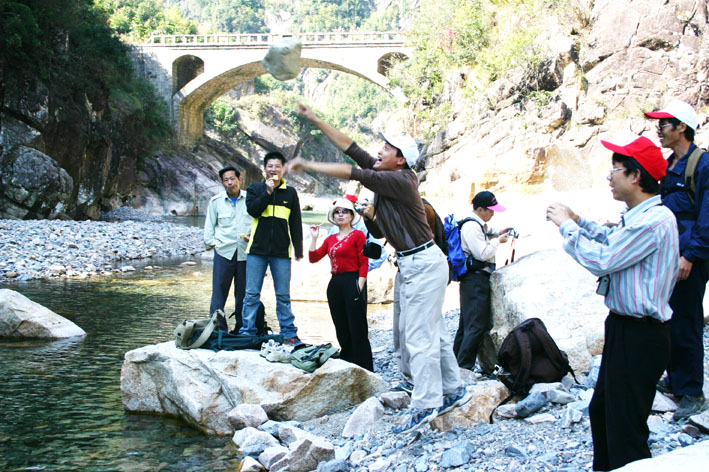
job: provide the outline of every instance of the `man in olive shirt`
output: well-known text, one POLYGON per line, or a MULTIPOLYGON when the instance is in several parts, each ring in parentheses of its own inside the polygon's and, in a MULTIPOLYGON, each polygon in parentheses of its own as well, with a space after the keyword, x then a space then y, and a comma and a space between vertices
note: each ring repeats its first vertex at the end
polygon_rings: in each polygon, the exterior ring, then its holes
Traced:
MULTIPOLYGON (((243 300, 245 293, 246 265, 246 249, 252 221, 251 216, 247 213, 245 201, 245 193, 240 190, 241 182, 240 171, 230 166, 220 170, 219 175, 225 191, 218 194, 211 198, 207 207, 203 240, 208 251, 214 249, 213 276, 212 281, 212 296, 210 306, 210 314, 219 309, 223 310, 233 279, 234 289, 236 321, 237 326, 241 325, 241 317, 243 300)), ((220 328, 227 331, 226 320, 220 320, 220 328)))
POLYGON ((433 235, 426 219, 423 203, 418 191, 418 179, 411 168, 420 156, 415 142, 411 136, 382 135, 385 143, 375 159, 343 133, 321 120, 307 107, 300 105, 298 113, 320 129, 331 142, 355 161, 359 168, 343 163, 318 163, 297 158, 287 165, 286 171, 310 171, 350 180, 356 180, 375 193, 374 204, 363 211, 367 226, 374 237, 385 237, 396 251, 401 278, 401 311, 417 315, 404 318, 405 347, 410 356, 411 373, 414 381, 410 418, 393 430, 397 433, 411 431, 458 406, 468 402, 472 393, 462 385, 459 369, 444 327, 441 313, 448 277, 448 264, 445 256, 433 240, 433 235))

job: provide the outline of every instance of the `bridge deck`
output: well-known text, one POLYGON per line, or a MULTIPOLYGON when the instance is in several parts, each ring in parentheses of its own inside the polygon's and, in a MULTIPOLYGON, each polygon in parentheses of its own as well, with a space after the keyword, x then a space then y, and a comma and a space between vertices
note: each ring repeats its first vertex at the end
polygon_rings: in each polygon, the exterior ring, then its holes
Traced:
POLYGON ((300 40, 303 47, 324 46, 349 47, 359 47, 371 45, 384 46, 403 46, 405 37, 399 32, 391 31, 389 32, 339 32, 315 33, 272 34, 268 33, 250 34, 215 34, 193 35, 152 35, 144 44, 145 46, 184 47, 198 47, 207 46, 212 47, 219 46, 244 48, 255 47, 262 48, 281 40, 294 38, 300 40))

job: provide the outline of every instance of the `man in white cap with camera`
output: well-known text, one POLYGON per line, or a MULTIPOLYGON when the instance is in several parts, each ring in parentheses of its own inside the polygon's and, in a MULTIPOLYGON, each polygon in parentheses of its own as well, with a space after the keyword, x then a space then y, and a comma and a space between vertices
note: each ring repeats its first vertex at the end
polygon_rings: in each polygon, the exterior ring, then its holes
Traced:
POLYGON ((696 112, 692 106, 684 102, 674 101, 660 111, 645 113, 647 117, 658 120, 657 133, 663 147, 673 151, 668 160, 667 174, 661 185, 662 203, 675 214, 679 231, 680 251, 679 274, 670 301, 673 312, 671 327, 671 353, 667 379, 658 383, 658 389, 681 398, 679 407, 672 416, 676 421, 688 418, 702 411, 705 401, 703 390, 703 323, 704 319, 703 300, 709 273, 707 266, 709 255, 709 158, 705 151, 694 144, 694 136, 699 124, 696 112))
POLYGON ((463 385, 457 363, 443 325, 442 308, 449 273, 446 256, 434 242, 434 236, 427 222, 423 203, 418 191, 418 180, 412 168, 420 156, 414 139, 408 135, 382 134, 383 145, 375 158, 362 149, 349 137, 317 117, 309 107, 299 105, 298 113, 323 132, 332 143, 356 162, 358 167, 343 163, 319 163, 296 158, 288 163, 286 171, 309 171, 360 182, 375 193, 373 205, 369 205, 361 212, 370 232, 374 237, 384 237, 396 251, 402 282, 401 290, 402 312, 417 315, 406 317, 404 323, 406 349, 410 356, 411 371, 414 383, 410 416, 393 430, 398 433, 412 431, 470 400, 472 392, 463 385))

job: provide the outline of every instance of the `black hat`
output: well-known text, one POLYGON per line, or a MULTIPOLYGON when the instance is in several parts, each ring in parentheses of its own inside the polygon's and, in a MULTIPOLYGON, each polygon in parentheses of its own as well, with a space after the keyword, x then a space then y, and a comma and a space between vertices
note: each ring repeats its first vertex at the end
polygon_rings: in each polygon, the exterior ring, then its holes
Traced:
POLYGON ((496 198, 492 192, 486 191, 482 191, 475 195, 472 201, 475 208, 481 207, 498 212, 502 212, 506 210, 506 208, 498 203, 496 198))

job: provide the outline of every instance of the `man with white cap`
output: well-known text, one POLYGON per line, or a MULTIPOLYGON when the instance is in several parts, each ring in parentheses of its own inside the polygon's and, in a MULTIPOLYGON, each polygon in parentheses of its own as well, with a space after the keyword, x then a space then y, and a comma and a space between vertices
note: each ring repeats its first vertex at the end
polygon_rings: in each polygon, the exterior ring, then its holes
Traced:
POLYGON ((633 461, 651 457, 648 445, 649 430, 647 423, 655 395, 655 387, 669 359, 669 321, 672 315, 669 300, 679 268, 679 247, 677 227, 673 213, 663 205, 659 193, 659 180, 665 176, 667 165, 659 148, 642 136, 624 147, 601 140, 602 145, 613 152, 608 178, 613 198, 626 203, 628 207, 619 224, 610 228, 582 218, 560 203, 549 205, 546 216, 559 227, 564 239, 563 248, 579 264, 600 278, 597 293, 601 294, 610 312, 605 322, 605 338, 599 375, 589 407, 589 412, 594 450, 593 470, 611 471, 633 461))
POLYGON ((376 237, 384 237, 397 252, 397 259, 402 281, 401 288, 402 312, 416 314, 406 317, 404 324, 406 350, 409 354, 414 387, 411 405, 411 416, 402 424, 394 428, 396 433, 411 431, 470 400, 473 392, 463 386, 457 363, 443 325, 442 308, 448 277, 448 266, 446 257, 434 242, 433 234, 427 222, 423 203, 418 191, 418 180, 412 168, 418 160, 419 153, 414 139, 408 135, 382 134, 384 143, 376 158, 362 149, 349 137, 317 117, 309 107, 299 105, 298 113, 322 131, 332 143, 355 161, 359 167, 343 163, 324 163, 307 161, 300 158, 292 160, 287 167, 288 171, 310 171, 350 180, 356 180, 374 192, 374 203, 362 211, 370 233, 376 237))
POLYGON ((492 320, 490 310, 490 286, 489 277, 495 269, 495 255, 500 244, 507 242, 509 227, 495 233, 487 225, 496 212, 503 212, 507 209, 499 204, 494 194, 488 191, 481 191, 475 195, 472 201, 473 211, 472 217, 461 220, 460 224, 461 247, 466 256, 466 265, 469 269, 459 278, 460 312, 459 326, 454 339, 453 348, 459 366, 470 370, 474 368, 478 351, 484 336, 492 327, 492 320))
POLYGON ((706 266, 709 255, 709 160, 705 151, 693 144, 695 132, 698 127, 698 118, 693 106, 676 100, 659 112, 644 113, 647 117, 658 120, 657 133, 663 147, 673 151, 669 157, 667 174, 661 185, 662 202, 676 215, 680 241, 680 262, 678 278, 669 303, 673 311, 671 327, 671 354, 668 369, 668 378, 658 384, 658 389, 681 398, 679 407, 673 415, 675 420, 685 419, 701 411, 705 401, 703 393, 703 323, 704 319, 703 300, 709 273, 706 266))

